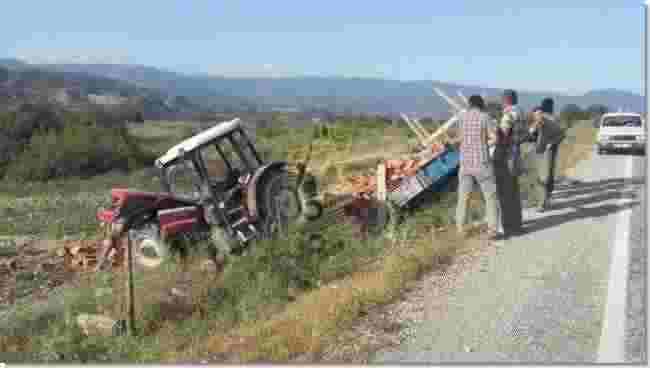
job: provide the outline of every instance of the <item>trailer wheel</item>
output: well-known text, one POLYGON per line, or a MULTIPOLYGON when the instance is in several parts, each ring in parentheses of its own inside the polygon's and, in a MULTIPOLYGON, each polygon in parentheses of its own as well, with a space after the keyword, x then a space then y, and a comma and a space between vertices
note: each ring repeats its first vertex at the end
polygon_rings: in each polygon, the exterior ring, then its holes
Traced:
POLYGON ((170 249, 169 244, 160 238, 159 226, 154 223, 147 223, 141 227, 130 230, 130 235, 134 252, 134 258, 136 263, 146 268, 157 268, 170 257, 170 249))
POLYGON ((367 227, 369 233, 373 235, 379 235, 383 233, 392 234, 397 228, 401 219, 401 215, 399 209, 394 204, 389 201, 381 202, 377 201, 373 201, 369 210, 368 226, 367 227), (383 208, 385 215, 383 219, 379 217, 380 210, 383 208))

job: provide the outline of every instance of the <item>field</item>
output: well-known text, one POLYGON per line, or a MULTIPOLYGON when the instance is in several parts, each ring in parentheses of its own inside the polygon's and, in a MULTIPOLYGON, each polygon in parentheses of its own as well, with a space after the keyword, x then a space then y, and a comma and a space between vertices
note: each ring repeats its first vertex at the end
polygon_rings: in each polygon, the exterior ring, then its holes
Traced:
MULTIPOLYGON (((343 224, 326 232, 325 252, 311 253, 306 240, 299 235, 272 243, 259 243, 250 254, 237 258, 218 279, 203 265, 204 247, 198 244, 185 273, 176 261, 155 272, 141 273, 136 277, 138 336, 85 337, 73 321, 79 313, 100 313, 116 319, 125 318, 123 274, 66 275, 66 284, 75 286, 60 291, 65 308, 42 320, 30 320, 28 302, 16 315, 14 326, 0 337, 0 351, 11 353, 5 361, 27 360, 61 362, 198 362, 205 359, 217 361, 267 361, 284 362, 306 354, 315 359, 353 320, 375 305, 388 303, 398 298, 404 287, 423 272, 453 262, 454 255, 467 251, 474 245, 459 239, 445 229, 452 224, 456 197, 454 192, 436 194, 431 205, 412 212, 398 232, 390 236, 358 240, 350 227, 343 224), (189 285, 189 297, 171 297, 168 290, 175 285, 189 285)), ((40 239, 20 249, 2 248, 0 257, 39 246, 44 250, 34 253, 33 257, 45 258, 61 243, 57 240, 97 237, 96 210, 107 204, 111 187, 127 187, 154 191, 159 190, 159 183, 151 170, 141 169, 131 172, 114 172, 87 179, 72 178, 25 185, 8 181, 0 182, 0 216, 8 220, 0 224, 0 236, 40 239)), ((370 121, 341 124, 316 135, 311 127, 289 129, 281 126, 256 130, 256 142, 265 159, 303 160, 307 144, 313 139, 313 152, 310 166, 324 189, 336 181, 336 176, 373 170, 380 153, 388 156, 408 152, 412 147, 413 137, 407 129, 370 121), (361 163, 340 169, 338 163, 352 157, 361 163)), ((158 155, 200 126, 181 122, 149 122, 129 127, 142 149, 158 155)), ((571 127, 569 136, 560 149, 560 173, 569 176, 574 163, 588 156, 592 149, 595 131, 587 121, 571 127)), ((16 288, 26 297, 48 284, 47 271, 24 268, 15 277, 16 288)), ((533 178, 532 172, 521 180, 526 200, 531 206, 537 200, 531 193, 533 178)), ((474 221, 482 218, 482 208, 478 205, 471 214, 474 221)))

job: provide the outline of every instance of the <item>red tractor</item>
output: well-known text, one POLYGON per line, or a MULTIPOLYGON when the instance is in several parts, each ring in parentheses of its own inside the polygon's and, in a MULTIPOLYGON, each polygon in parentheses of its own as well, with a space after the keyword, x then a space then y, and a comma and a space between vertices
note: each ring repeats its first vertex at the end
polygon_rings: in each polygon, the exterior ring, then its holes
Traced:
POLYGON ((127 189, 112 189, 112 208, 98 212, 98 220, 108 228, 110 236, 105 241, 99 265, 126 230, 133 243, 136 262, 144 267, 157 267, 169 256, 172 243, 183 238, 191 241, 208 240, 215 261, 233 253, 238 254, 256 239, 267 238, 287 230, 290 223, 306 223, 321 216, 323 208, 316 199, 316 183, 314 177, 306 173, 305 165, 299 165, 297 170, 291 171, 287 162, 278 161, 264 163, 237 118, 217 125, 179 143, 156 161, 164 192, 144 192, 127 189))

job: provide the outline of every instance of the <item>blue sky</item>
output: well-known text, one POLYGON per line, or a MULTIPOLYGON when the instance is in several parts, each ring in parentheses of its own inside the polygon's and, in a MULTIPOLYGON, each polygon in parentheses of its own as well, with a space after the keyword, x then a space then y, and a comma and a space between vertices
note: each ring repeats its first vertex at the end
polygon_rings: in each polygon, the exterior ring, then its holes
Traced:
POLYGON ((642 87, 643 1, 616 0, 476 1, 401 1, 329 0, 325 1, 177 0, 115 0, 99 2, 84 0, 21 0, 4 3, 0 37, 0 50, 8 50, 5 56, 22 58, 36 62, 55 61, 126 62, 160 67, 182 72, 237 76, 333 75, 356 77, 374 77, 407 80, 436 80, 458 82, 494 87, 579 93, 595 88, 613 88, 640 92, 642 87))

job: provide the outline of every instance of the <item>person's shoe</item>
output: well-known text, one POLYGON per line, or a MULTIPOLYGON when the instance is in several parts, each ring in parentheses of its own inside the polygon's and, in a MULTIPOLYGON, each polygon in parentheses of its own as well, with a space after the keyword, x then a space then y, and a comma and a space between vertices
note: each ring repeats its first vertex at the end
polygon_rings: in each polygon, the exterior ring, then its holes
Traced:
POLYGON ((487 240, 491 242, 491 241, 495 241, 502 240, 505 238, 503 234, 501 234, 496 231, 493 230, 489 230, 486 232, 487 236, 487 240))
POLYGON ((506 236, 507 237, 518 236, 523 235, 525 231, 524 230, 522 227, 518 227, 520 228, 510 229, 504 232, 506 236))
POLYGON ((536 211, 541 213, 547 211, 549 207, 549 202, 547 201, 543 201, 537 209, 538 210, 536 211))

